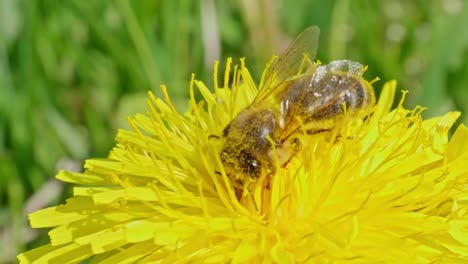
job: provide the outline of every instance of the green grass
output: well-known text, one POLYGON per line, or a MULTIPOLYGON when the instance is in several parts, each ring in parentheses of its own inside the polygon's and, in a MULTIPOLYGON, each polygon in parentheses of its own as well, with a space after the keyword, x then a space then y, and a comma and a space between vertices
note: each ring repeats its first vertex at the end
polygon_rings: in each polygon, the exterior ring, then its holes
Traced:
MULTIPOLYGON (((78 1, 6 1, 0 1, 0 218, 1 232, 10 232, 12 242, 1 242, 12 246, 13 254, 44 242, 47 238, 44 231, 30 243, 23 239, 27 224, 24 214, 27 201, 65 164, 81 168, 84 159, 92 157, 105 157, 112 147, 117 128, 126 127, 125 118, 137 112, 146 112, 145 101, 147 90, 159 92, 159 85, 166 84, 173 99, 179 110, 185 110, 190 73, 197 73, 197 78, 212 84, 211 76, 212 58, 220 59, 246 57, 248 66, 259 80, 262 67, 271 55, 282 50, 291 39, 309 25, 318 25, 321 29, 320 47, 317 58, 324 62, 342 58, 357 60, 370 67, 365 77, 371 79, 377 76, 382 80, 375 85, 377 92, 385 80, 398 79, 400 89, 410 90, 408 106, 423 105, 429 108, 426 112, 427 118, 451 110, 464 111, 462 118, 467 124, 468 102, 468 32, 465 28, 468 23, 468 4, 462 0, 398 1, 343 0, 329 1, 232 1, 78 1)), ((61 203, 70 193, 67 187, 62 194, 51 198, 44 206, 61 203)), ((8 260, 7 252, 0 254, 0 262, 8 260)))

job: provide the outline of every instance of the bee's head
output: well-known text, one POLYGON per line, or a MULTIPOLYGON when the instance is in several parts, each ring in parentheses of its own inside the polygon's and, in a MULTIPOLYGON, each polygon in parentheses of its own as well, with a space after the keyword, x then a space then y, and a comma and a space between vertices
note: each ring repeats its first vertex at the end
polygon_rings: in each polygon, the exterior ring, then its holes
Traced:
POLYGON ((222 150, 220 157, 227 175, 231 179, 233 186, 241 190, 245 186, 250 184, 256 182, 261 175, 262 171, 262 165, 261 161, 257 159, 254 155, 245 150, 241 150, 233 148, 227 146, 222 150))
POLYGON ((232 183, 239 189, 256 182, 265 170, 269 168, 270 158, 267 151, 271 150, 271 145, 270 141, 276 128, 276 116, 272 111, 247 108, 239 113, 226 127, 223 131, 224 147, 220 155, 225 170, 232 183))

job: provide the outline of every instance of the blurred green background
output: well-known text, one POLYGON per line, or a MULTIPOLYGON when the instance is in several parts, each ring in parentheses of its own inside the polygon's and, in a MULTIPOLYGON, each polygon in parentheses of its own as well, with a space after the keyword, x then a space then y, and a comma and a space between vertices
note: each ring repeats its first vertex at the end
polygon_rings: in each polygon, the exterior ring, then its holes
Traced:
MULTIPOLYGON (((0 0, 0 245, 0 262, 10 262, 18 252, 45 243, 47 239, 46 230, 29 230, 25 214, 39 208, 62 203, 70 194, 70 188, 51 179, 58 169, 81 171, 84 158, 105 157, 113 145, 113 138, 118 128, 127 126, 124 118, 137 112, 146 112, 145 98, 148 90, 159 92, 159 85, 167 84, 171 95, 180 111, 185 111, 190 73, 197 73, 197 78, 211 86, 213 61, 246 56, 248 66, 258 81, 265 63, 273 53, 279 54, 294 36, 310 25, 318 25, 321 29, 320 47, 317 58, 324 62, 342 58, 356 60, 370 67, 365 77, 372 79, 377 76, 383 80, 375 84, 377 92, 385 81, 397 78, 400 88, 410 91, 407 106, 423 105, 429 107, 425 114, 429 117, 451 110, 460 110, 468 114, 468 3, 464 0, 393 0, 371 1, 362 0, 310 1, 250 0, 228 1, 207 0, 197 1, 114 1, 46 0, 38 1, 0 0)), ((466 114, 461 118, 468 124, 466 114)))

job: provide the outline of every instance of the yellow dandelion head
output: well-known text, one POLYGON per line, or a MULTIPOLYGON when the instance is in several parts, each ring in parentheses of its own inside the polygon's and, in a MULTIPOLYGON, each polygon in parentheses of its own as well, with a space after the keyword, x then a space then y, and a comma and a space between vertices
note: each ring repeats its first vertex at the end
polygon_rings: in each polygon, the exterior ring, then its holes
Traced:
POLYGON ((31 225, 36 228, 51 227, 49 244, 18 255, 20 263, 76 263, 88 259, 93 263, 183 263, 187 262, 218 263, 378 263, 462 263, 468 260, 468 167, 468 129, 461 124, 449 140, 449 130, 459 115, 455 112, 427 120, 421 119, 422 108, 406 109, 400 104, 392 110, 396 85, 394 81, 385 84, 378 102, 368 117, 343 119, 332 131, 304 137, 299 151, 286 166, 279 166, 272 177, 254 182, 254 187, 238 195, 234 182, 220 156, 223 145, 222 131, 237 114, 254 100, 257 89, 242 59, 239 66, 232 67, 228 59, 223 84, 218 84, 217 69, 214 75, 214 93, 192 76, 190 91, 189 111, 184 114, 177 113, 163 85, 164 98, 156 98, 149 92, 147 115, 139 114, 129 120, 133 131, 120 130, 116 138, 117 144, 107 159, 87 160, 84 173, 61 171, 56 178, 76 185, 73 196, 66 204, 41 210, 30 215, 31 225), (203 102, 195 101, 196 89, 203 95, 203 102))

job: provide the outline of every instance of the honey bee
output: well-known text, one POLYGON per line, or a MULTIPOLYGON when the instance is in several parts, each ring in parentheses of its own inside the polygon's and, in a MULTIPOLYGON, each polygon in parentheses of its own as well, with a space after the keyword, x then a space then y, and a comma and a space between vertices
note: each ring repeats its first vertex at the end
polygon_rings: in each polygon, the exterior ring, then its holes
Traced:
POLYGON ((360 63, 347 60, 337 60, 325 65, 312 62, 315 58, 318 46, 319 27, 313 26, 308 28, 299 35, 279 57, 275 59, 267 70, 257 95, 251 104, 240 112, 223 130, 224 147, 220 153, 220 158, 223 164, 227 175, 237 191, 244 189, 251 184, 257 182, 261 175, 274 175, 277 164, 284 167, 302 146, 298 134, 304 134, 304 127, 309 135, 331 130, 344 113, 350 114, 369 109, 376 102, 372 85, 361 77, 365 69, 360 63))

